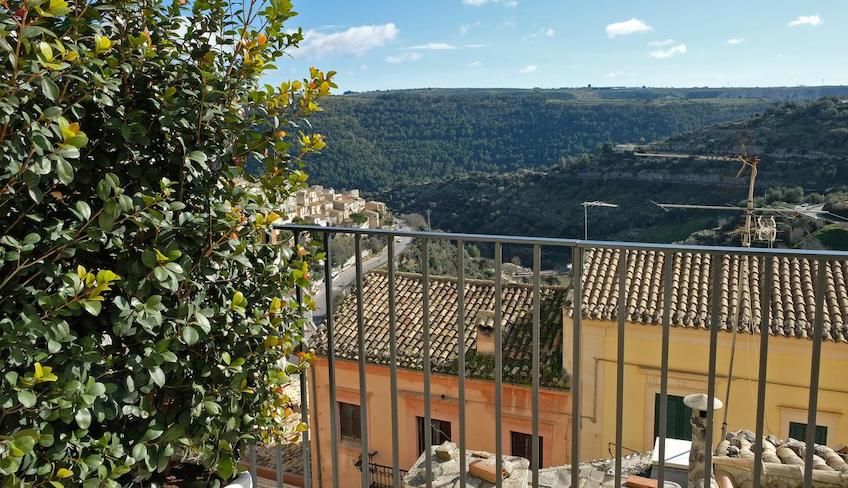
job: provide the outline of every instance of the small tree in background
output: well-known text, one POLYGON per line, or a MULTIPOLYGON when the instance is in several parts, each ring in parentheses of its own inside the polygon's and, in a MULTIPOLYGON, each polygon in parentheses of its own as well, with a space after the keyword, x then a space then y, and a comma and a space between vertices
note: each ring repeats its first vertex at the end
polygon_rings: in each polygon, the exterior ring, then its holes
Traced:
POLYGON ((257 80, 303 38, 301 32, 284 31, 284 25, 294 14, 289 0, 175 1, 0 0, 0 362, 0 473, 4 486, 120 486, 135 480, 162 477, 179 457, 202 466, 213 480, 233 477, 241 447, 259 437, 271 440, 291 439, 306 427, 284 423, 291 410, 281 387, 308 363, 309 355, 296 355, 302 331, 301 308, 293 297, 295 288, 307 288, 309 262, 322 256, 314 246, 268 246, 265 239, 285 197, 304 185, 303 157, 324 147, 322 136, 306 132, 304 118, 319 109, 316 100, 333 89, 332 74, 313 69, 305 80, 260 86, 257 80), (264 165, 261 177, 243 170, 247 161, 264 165))

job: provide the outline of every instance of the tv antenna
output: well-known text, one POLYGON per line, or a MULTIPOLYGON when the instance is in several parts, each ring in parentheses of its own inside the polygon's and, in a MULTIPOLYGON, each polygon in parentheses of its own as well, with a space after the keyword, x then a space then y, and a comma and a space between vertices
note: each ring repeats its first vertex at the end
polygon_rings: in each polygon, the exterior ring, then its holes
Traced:
POLYGON ((585 201, 581 204, 584 209, 584 240, 588 240, 588 208, 591 207, 614 208, 618 208, 618 205, 602 201, 585 201))
MULTIPOLYGON (((734 162, 741 163, 741 167, 736 176, 739 179, 746 171, 750 171, 748 182, 748 190, 745 207, 737 207, 710 205, 660 204, 653 202, 665 210, 672 208, 691 208, 711 210, 743 210, 745 214, 745 223, 742 234, 742 247, 751 247, 754 232, 753 228, 755 208, 754 203, 756 180, 761 159, 757 153, 750 154, 748 150, 749 145, 740 140, 740 150, 735 153, 722 153, 706 154, 692 153, 683 151, 677 152, 636 148, 632 154, 637 157, 650 158, 689 159, 711 161, 734 162)), ((751 136, 746 123, 745 130, 750 140, 751 136)), ((734 132, 738 135, 738 131, 730 130, 734 132)))

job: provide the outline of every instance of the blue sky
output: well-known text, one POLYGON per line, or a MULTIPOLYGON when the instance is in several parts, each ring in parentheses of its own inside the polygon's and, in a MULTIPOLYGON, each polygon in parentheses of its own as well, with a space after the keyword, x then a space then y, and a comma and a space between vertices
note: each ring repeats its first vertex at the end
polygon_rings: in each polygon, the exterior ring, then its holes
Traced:
POLYGON ((275 82, 303 75, 310 65, 339 72, 337 80, 342 90, 364 90, 432 87, 508 87, 619 86, 755 86, 848 84, 848 0, 806 1, 756 0, 581 0, 293 0, 299 14, 290 26, 303 28, 307 38, 293 59, 280 60, 279 70, 266 81, 275 82))

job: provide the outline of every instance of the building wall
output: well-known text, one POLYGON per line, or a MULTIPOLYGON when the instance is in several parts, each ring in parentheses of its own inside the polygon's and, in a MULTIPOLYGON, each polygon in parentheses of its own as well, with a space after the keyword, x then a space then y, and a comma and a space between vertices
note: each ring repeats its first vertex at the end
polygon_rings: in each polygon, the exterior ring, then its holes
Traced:
MULTIPOLYGON (((377 365, 367 365, 367 372, 369 449, 378 453, 371 460, 377 464, 392 466, 391 394, 389 367, 377 365)), ((328 373, 326 359, 319 358, 312 364, 315 379, 309 389, 312 416, 310 423, 312 441, 313 459, 320 460, 320 475, 317 464, 313 461, 314 486, 318 486, 318 476, 323 476, 324 487, 332 483, 328 373)), ((561 465, 568 461, 566 451, 570 430, 570 396, 566 391, 543 389, 540 393, 540 435, 543 439, 543 466, 561 465)), ((416 417, 424 415, 423 372, 398 369, 398 404, 400 469, 408 469, 418 457, 418 447, 416 417)), ((468 449, 495 451, 494 382, 466 379, 466 436, 468 449)), ((531 393, 530 388, 505 384, 502 393, 503 408, 502 443, 504 454, 510 454, 510 431, 531 433, 531 393)), ((451 422, 452 441, 459 442, 458 377, 449 375, 433 374, 431 384, 432 418, 451 422)), ((344 360, 336 360, 337 401, 359 405, 359 363, 344 360)), ((341 441, 338 445, 340 468, 340 482, 343 487, 360 486, 360 473, 353 465, 360 454, 361 444, 341 441)))
MULTIPOLYGON (((584 321, 582 367, 583 377, 582 426, 584 449, 580 459, 607 456, 609 444, 615 440, 617 327, 613 322, 584 321)), ((623 447, 644 451, 653 447, 654 410, 655 394, 660 391, 661 327, 627 323, 625 330, 624 407, 623 447)), ((780 438, 788 438, 790 421, 806 423, 810 381, 812 340, 770 336, 769 343, 764 431, 780 438)), ((827 443, 832 447, 848 440, 848 345, 824 342, 822 350, 817 424, 828 426, 827 443)), ((691 393, 707 393, 709 335, 707 331, 672 327, 670 331, 668 394, 684 396, 691 393)), ((728 430, 755 429, 760 335, 738 334, 728 409, 728 430)), ((732 334, 722 331, 718 334, 716 396, 725 403, 732 334)), ((571 352, 571 317, 565 319, 566 343, 564 351, 571 352)), ((718 442, 724 409, 716 415, 714 439, 718 442)), ((571 364, 567 354, 565 365, 571 364)))

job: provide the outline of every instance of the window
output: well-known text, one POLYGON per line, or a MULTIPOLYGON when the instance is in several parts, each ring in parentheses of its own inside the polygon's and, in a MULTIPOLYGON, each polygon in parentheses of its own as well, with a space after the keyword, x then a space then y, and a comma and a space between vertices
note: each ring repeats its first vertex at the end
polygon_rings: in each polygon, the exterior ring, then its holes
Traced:
MULTIPOLYGON (((446 441, 451 441, 451 422, 431 418, 432 445, 439 445, 446 441)), ((425 442, 424 417, 417 417, 418 447, 418 451, 419 455, 424 452, 425 446, 425 442)))
POLYGON ((342 402, 338 402, 339 410, 339 416, 341 439, 351 441, 359 441, 361 438, 361 430, 360 409, 359 405, 351 404, 342 402))
MULTIPOLYGON (((691 418, 692 412, 690 408, 685 406, 683 402, 683 396, 667 395, 667 407, 666 438, 685 440, 692 440, 691 418)), ((659 437, 659 424, 661 396, 658 392, 655 396, 654 429, 654 438, 659 437)))
MULTIPOLYGON (((798 422, 790 422, 789 427, 789 437, 803 442, 806 440, 807 424, 798 422)), ((828 428, 825 426, 817 425, 815 430, 814 441, 817 444, 822 445, 826 445, 828 428)))
MULTIPOLYGON (((532 461, 532 435, 518 432, 511 431, 511 454, 514 456, 518 456, 532 461)), ((544 448, 543 437, 539 436, 539 467, 543 466, 544 454, 544 448)))

